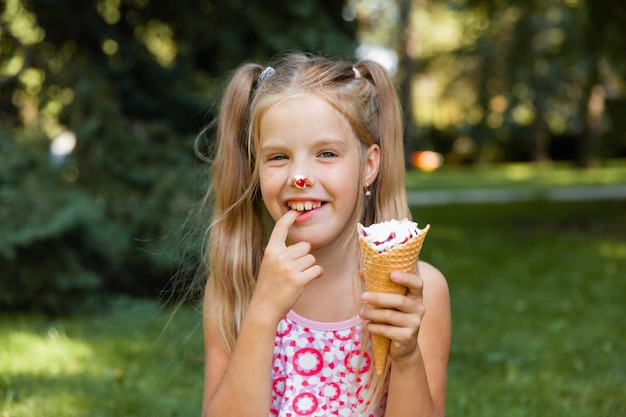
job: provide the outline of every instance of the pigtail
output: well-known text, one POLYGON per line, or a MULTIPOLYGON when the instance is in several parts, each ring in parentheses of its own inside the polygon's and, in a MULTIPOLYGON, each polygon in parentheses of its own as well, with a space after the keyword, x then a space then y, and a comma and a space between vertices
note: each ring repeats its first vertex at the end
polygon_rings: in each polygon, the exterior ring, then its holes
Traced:
POLYGON ((217 130, 218 152, 213 163, 213 186, 223 192, 216 193, 215 207, 217 211, 225 210, 235 204, 243 194, 252 172, 252 164, 249 159, 247 141, 250 96, 254 85, 262 69, 259 65, 247 64, 238 69, 229 83, 224 93, 218 118, 217 130))
POLYGON ((411 214, 407 202, 405 186, 405 158, 403 142, 403 128, 401 107, 398 98, 392 79, 386 70, 376 62, 365 60, 358 63, 355 68, 364 79, 373 84, 375 91, 369 105, 369 115, 370 125, 368 130, 381 149, 381 158, 378 178, 368 187, 373 201, 368 203, 364 215, 364 220, 367 224, 394 219, 410 218, 411 214))
POLYGON ((246 309, 254 287, 257 265, 260 264, 263 235, 260 202, 258 186, 254 173, 254 161, 248 147, 248 135, 250 104, 256 82, 262 70, 260 66, 253 64, 245 64, 236 71, 228 84, 223 97, 217 123, 217 148, 212 167, 213 211, 207 255, 209 262, 209 278, 206 285, 205 304, 205 312, 220 335, 227 350, 232 350, 246 309))

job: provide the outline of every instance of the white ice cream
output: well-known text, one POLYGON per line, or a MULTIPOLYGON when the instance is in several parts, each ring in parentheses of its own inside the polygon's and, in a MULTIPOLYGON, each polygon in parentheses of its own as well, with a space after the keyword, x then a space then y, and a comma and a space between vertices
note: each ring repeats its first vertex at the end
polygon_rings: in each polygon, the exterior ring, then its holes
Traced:
POLYGON ((361 227, 360 232, 370 244, 376 248, 378 252, 384 252, 406 242, 410 239, 420 234, 422 230, 418 228, 418 224, 407 219, 399 220, 392 220, 373 224, 368 227, 361 227))

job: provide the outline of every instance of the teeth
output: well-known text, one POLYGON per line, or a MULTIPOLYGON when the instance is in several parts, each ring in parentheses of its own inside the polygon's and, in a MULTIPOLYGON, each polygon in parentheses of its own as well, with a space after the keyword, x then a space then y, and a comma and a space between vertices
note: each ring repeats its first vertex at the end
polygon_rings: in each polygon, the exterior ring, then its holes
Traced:
POLYGON ((321 206, 321 202, 307 201, 301 202, 303 201, 299 201, 297 202, 289 202, 288 205, 291 209, 294 209, 298 211, 306 211, 318 208, 321 206))

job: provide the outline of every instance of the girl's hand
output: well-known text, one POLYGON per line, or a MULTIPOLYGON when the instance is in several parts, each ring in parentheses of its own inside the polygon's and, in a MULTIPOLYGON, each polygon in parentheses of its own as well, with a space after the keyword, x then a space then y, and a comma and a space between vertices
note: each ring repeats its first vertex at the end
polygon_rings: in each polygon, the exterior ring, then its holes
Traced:
POLYGON ((316 258, 310 253, 311 245, 307 242, 299 242, 287 247, 286 242, 289 229, 300 213, 294 210, 290 210, 277 221, 270 237, 261 263, 256 286, 250 305, 255 305, 261 307, 260 311, 266 314, 277 322, 284 317, 297 301, 303 292, 306 285, 323 274, 322 266, 316 265, 316 258))
POLYGON ((396 283, 406 286, 408 290, 407 295, 364 292, 361 300, 366 304, 378 306, 374 308, 365 308, 361 310, 361 319, 368 321, 367 330, 371 333, 386 337, 391 340, 389 356, 397 363, 405 360, 409 360, 418 349, 418 336, 423 315, 425 310, 422 297, 423 281, 419 275, 396 271, 391 273, 391 279, 396 283))

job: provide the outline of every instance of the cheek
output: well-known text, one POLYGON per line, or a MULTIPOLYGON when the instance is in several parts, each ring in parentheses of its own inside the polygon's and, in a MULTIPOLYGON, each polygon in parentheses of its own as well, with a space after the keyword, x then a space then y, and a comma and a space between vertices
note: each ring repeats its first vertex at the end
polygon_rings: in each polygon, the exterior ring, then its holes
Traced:
POLYGON ((260 172, 259 181, 260 189, 263 200, 266 206, 270 207, 272 204, 276 204, 276 199, 278 196, 282 187, 284 181, 280 173, 269 170, 261 170, 260 172))
POLYGON ((269 192, 276 188, 277 178, 277 174, 274 170, 262 169, 259 172, 259 183, 262 193, 269 192))

